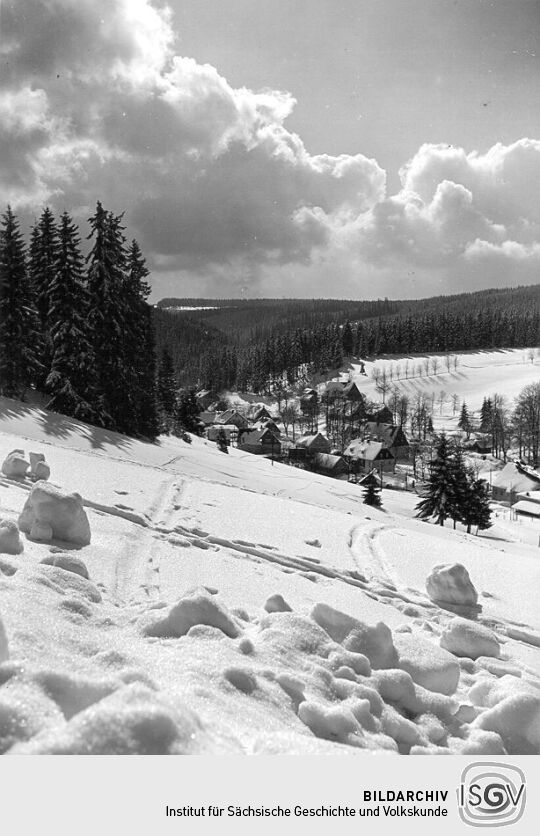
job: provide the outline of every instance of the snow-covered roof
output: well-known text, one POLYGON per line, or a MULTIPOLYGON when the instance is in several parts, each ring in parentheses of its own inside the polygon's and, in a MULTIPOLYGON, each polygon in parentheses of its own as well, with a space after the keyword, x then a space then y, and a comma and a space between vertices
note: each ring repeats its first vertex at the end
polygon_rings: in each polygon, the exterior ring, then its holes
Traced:
POLYGON ((517 493, 537 489, 540 485, 540 474, 532 469, 528 470, 519 465, 514 462, 508 462, 503 469, 493 476, 492 481, 492 486, 517 493))
POLYGON ((328 439, 321 433, 312 434, 304 435, 298 438, 295 445, 308 448, 312 446, 315 441, 319 441, 322 439, 323 441, 328 443, 328 439))
POLYGON ((528 491, 518 494, 518 499, 532 502, 540 505, 540 490, 534 490, 532 491, 528 491))
POLYGON ((325 453, 317 453, 315 456, 315 460, 317 464, 325 469, 331 470, 342 465, 346 466, 346 462, 342 456, 325 453))
MULTIPOLYGON (((345 455, 355 458, 359 458, 367 460, 375 460, 380 453, 384 446, 382 442, 370 441, 356 439, 349 444, 345 451, 345 455)), ((390 451, 387 452, 393 457, 390 451)))
POLYGON ((512 505, 512 509, 518 513, 522 513, 540 518, 540 504, 532 501, 521 500, 512 505))

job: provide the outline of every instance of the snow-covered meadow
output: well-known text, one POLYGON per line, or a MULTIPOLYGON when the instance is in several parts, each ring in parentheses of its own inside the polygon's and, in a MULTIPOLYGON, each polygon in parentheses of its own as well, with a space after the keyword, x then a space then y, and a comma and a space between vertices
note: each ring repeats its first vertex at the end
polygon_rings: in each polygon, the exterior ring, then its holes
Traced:
MULTIPOLYGON (((383 490, 384 511, 367 507, 357 486, 281 465, 233 449, 225 456, 210 442, 194 438, 191 444, 169 437, 154 446, 93 428, 4 398, 0 402, 0 460, 13 450, 43 453, 51 472, 50 483, 66 492, 80 492, 91 529, 90 545, 35 541, 21 533, 22 553, 0 553, 0 751, 8 753, 173 753, 403 753, 540 754, 540 549, 513 536, 511 525, 497 525, 477 537, 415 521, 413 496, 383 490), (439 606, 427 593, 426 580, 436 565, 457 563, 465 567, 478 597, 462 584, 435 583, 441 597, 463 607, 439 606)), ((32 490, 31 480, 0 477, 0 518, 16 522, 32 490)))

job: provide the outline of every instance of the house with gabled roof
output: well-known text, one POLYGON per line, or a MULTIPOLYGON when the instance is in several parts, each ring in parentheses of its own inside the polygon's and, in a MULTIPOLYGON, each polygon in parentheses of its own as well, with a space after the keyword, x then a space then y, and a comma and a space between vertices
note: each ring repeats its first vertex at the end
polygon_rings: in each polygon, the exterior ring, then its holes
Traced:
POLYGON ((239 429, 247 429, 249 426, 249 422, 245 415, 244 415, 235 409, 227 409, 216 417, 216 424, 234 424, 239 429))
POLYGON ((392 424, 381 424, 374 422, 367 422, 366 427, 366 435, 373 440, 382 442, 393 454, 396 460, 404 461, 409 459, 409 442, 402 427, 392 424))
POLYGON ((311 434, 307 434, 299 437, 296 441, 296 446, 307 450, 313 453, 330 453, 331 447, 330 442, 326 436, 319 432, 311 434))
POLYGON ((344 457, 349 460, 352 471, 367 473, 376 468, 379 473, 393 471, 395 467, 395 458, 391 451, 381 442, 359 439, 354 439, 346 448, 344 452, 344 457))
POLYGON ((492 478, 492 497, 495 501, 508 503, 512 504, 516 502, 518 494, 530 491, 534 492, 540 490, 540 473, 532 468, 517 461, 513 462, 509 462, 497 473, 492 478))
POLYGON ((242 451, 254 454, 277 457, 281 454, 281 444, 280 439, 268 428, 259 430, 252 430, 242 433, 238 445, 238 449, 242 451))

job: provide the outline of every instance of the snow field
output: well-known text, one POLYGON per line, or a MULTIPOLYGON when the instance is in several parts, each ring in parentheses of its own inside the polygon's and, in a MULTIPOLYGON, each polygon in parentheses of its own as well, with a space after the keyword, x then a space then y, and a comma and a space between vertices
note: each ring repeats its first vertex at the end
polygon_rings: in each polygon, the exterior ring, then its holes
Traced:
MULTIPOLYGON (((410 498, 383 491, 385 512, 362 505, 360 489, 232 451, 228 457, 198 438, 190 445, 170 438, 155 446, 113 436, 70 422, 69 433, 60 430, 53 415, 9 406, 7 434, 0 429, 0 454, 31 443, 51 464, 51 486, 81 494, 91 531, 91 543, 79 547, 54 538, 49 544, 22 536, 23 553, 0 554, 0 751, 7 753, 123 754, 318 753, 371 754, 540 754, 540 623, 531 589, 540 578, 537 551, 496 530, 496 538, 471 536, 411 520, 410 498), (458 618, 429 599, 424 582, 435 565, 456 562, 466 567, 482 608, 476 620, 458 618)), ((16 522, 30 494, 31 482, 0 477, 0 517, 16 522)))

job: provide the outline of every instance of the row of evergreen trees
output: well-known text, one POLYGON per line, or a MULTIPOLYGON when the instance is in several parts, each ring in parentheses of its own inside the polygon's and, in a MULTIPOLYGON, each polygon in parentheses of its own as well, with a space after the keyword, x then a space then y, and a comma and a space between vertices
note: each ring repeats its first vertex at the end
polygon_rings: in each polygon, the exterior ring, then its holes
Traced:
POLYGON ((447 519, 451 519, 455 526, 458 521, 466 526, 469 534, 473 525, 482 530, 490 527, 489 488, 484 480, 475 478, 471 469, 466 466, 461 449, 458 445, 454 445, 443 433, 438 440, 435 456, 430 465, 430 472, 421 501, 416 505, 417 517, 423 520, 433 520, 442 527, 447 519))
POLYGON ((501 311, 496 308, 452 314, 432 311, 422 316, 391 316, 354 322, 325 324, 307 329, 297 329, 288 334, 277 334, 246 348, 224 345, 202 351, 198 368, 198 383, 213 389, 237 388, 259 392, 271 389, 274 382, 285 377, 290 385, 295 385, 305 366, 312 374, 341 366, 345 356, 375 356, 387 353, 406 354, 500 347, 517 347, 538 344, 540 332, 540 314, 534 307, 527 311, 512 309, 501 311))
POLYGON ((95 212, 89 220, 89 253, 83 257, 79 229, 66 211, 57 220, 47 207, 31 231, 30 246, 26 247, 17 219, 10 208, 3 214, 0 229, 0 395, 22 399, 31 386, 47 394, 47 409, 100 426, 129 434, 154 438, 159 431, 154 334, 151 307, 147 304, 150 288, 147 279, 149 273, 136 240, 127 245, 121 216, 108 211, 98 201, 95 212))

